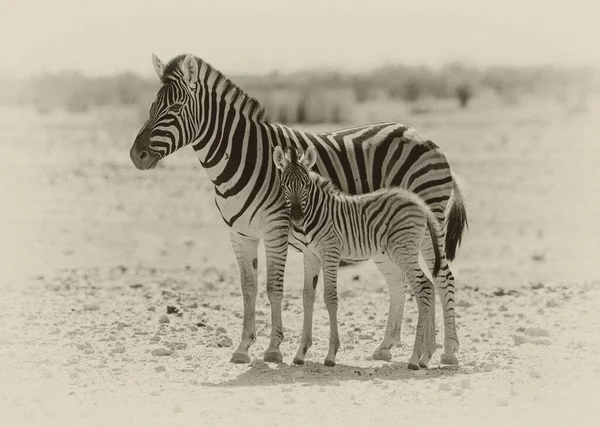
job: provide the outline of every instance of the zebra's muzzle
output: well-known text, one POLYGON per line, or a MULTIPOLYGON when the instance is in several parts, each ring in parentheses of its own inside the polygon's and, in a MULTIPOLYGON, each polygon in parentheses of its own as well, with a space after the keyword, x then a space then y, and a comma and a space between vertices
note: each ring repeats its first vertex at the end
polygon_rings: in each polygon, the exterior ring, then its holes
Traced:
POLYGON ((130 150, 130 159, 138 170, 146 170, 155 168, 160 158, 160 156, 149 148, 149 133, 145 131, 139 134, 130 150))
POLYGON ((292 221, 293 222, 297 224, 302 223, 304 217, 300 204, 294 204, 292 203, 290 210, 290 217, 292 221))

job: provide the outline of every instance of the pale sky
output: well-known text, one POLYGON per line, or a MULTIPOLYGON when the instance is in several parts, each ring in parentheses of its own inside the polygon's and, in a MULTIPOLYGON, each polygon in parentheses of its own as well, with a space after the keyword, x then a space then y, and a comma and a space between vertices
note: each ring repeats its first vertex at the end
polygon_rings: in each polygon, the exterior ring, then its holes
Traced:
POLYGON ((127 70, 146 75, 154 73, 149 55, 154 52, 165 62, 177 54, 189 52, 201 57, 228 74, 255 74, 274 70, 287 71, 315 67, 340 67, 346 70, 367 69, 388 63, 439 65, 454 60, 461 60, 476 65, 501 64, 540 64, 544 63, 600 66, 600 0, 539 1, 521 0, 476 1, 472 0, 427 1, 423 0, 298 0, 294 2, 281 0, 213 0, 175 1, 103 0, 87 2, 83 0, 0 0, 0 75, 24 76, 63 69, 79 70, 89 75, 104 75, 127 70))

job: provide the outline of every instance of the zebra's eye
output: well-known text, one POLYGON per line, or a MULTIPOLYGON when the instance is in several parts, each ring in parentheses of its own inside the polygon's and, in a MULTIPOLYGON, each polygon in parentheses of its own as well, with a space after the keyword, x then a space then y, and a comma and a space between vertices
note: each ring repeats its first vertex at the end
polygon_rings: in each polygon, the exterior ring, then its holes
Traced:
POLYGON ((171 111, 177 114, 181 112, 183 105, 182 103, 176 103, 178 104, 174 104, 171 108, 171 111))

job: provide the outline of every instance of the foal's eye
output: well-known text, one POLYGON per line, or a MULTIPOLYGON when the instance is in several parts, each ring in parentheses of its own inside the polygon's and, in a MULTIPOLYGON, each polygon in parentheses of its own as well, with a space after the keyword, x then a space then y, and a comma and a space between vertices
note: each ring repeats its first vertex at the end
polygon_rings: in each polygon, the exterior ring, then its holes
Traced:
POLYGON ((171 108, 172 112, 176 113, 177 114, 181 112, 183 105, 184 104, 179 103, 178 104, 174 104, 171 108))

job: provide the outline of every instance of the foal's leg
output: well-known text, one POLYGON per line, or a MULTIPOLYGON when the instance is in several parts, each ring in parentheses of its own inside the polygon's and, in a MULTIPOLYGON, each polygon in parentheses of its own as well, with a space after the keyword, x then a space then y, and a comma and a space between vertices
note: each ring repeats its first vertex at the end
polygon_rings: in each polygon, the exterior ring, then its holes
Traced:
MULTIPOLYGON (((444 352, 441 356, 440 360, 442 364, 458 364, 458 360, 455 354, 459 347, 459 343, 456 330, 455 313, 455 289, 454 278, 444 254, 440 260, 440 269, 438 275, 434 279, 435 288, 442 305, 444 324, 444 352)), ((434 255, 431 239, 427 233, 422 248, 422 253, 430 273, 433 275, 434 255)), ((439 241, 444 242, 445 236, 443 230, 440 230, 439 241)))
POLYGON ((309 252, 304 252, 304 277, 303 300, 304 317, 303 322, 303 329, 300 346, 293 360, 294 364, 300 365, 304 364, 306 354, 312 343, 312 321, 313 311, 316 294, 316 289, 318 282, 318 276, 321 265, 320 260, 313 254, 309 252))
POLYGON ((384 276, 388 286, 390 302, 386 327, 383 339, 372 355, 373 360, 378 360, 391 361, 392 357, 390 350, 392 347, 399 344, 401 339, 401 326, 404 308, 406 289, 406 285, 403 273, 393 261, 389 258, 387 254, 383 253, 374 258, 375 264, 384 276))
POLYGON ((419 361, 424 353, 425 345, 425 334, 431 320, 430 314, 434 296, 433 285, 429 280, 419 280, 420 275, 424 276, 418 264, 418 254, 419 250, 418 245, 414 243, 416 239, 404 239, 390 247, 389 256, 404 273, 407 281, 413 288, 417 302, 418 310, 418 320, 414 348, 408 367, 415 370, 419 370, 419 361))
POLYGON ((335 366, 335 360, 340 344, 337 321, 338 298, 337 289, 337 275, 339 266, 340 254, 334 251, 340 246, 338 245, 332 249, 328 249, 328 253, 322 257, 323 263, 324 291, 324 296, 325 304, 329 314, 330 324, 330 330, 329 349, 324 364, 331 367, 335 366))

